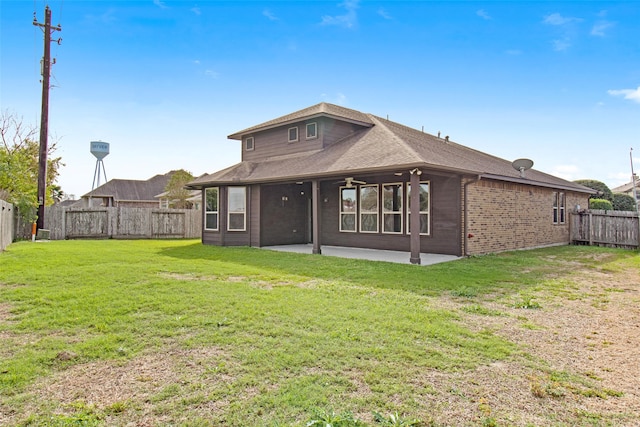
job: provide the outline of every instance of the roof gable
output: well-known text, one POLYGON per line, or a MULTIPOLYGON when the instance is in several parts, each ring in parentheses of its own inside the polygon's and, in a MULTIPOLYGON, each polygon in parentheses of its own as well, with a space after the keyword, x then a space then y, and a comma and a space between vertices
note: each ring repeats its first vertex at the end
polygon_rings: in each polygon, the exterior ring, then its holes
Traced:
POLYGON ((312 106, 245 129, 228 136, 229 139, 241 139, 245 135, 273 128, 287 125, 293 123, 322 116, 331 117, 341 120, 359 124, 368 127, 374 125, 369 119, 368 115, 355 110, 350 109, 336 105, 323 102, 312 106))

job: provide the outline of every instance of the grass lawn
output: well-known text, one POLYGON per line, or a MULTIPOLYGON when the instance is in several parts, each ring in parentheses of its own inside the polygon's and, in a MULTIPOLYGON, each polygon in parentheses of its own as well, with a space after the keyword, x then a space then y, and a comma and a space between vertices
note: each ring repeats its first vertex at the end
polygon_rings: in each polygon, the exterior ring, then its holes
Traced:
MULTIPOLYGON (((637 252, 587 247, 559 247, 470 258, 431 266, 416 266, 267 251, 253 248, 224 248, 205 246, 194 240, 126 241, 83 241, 19 242, 0 254, 0 425, 66 426, 125 425, 305 426, 310 425, 356 426, 399 425, 638 425, 640 420, 631 410, 591 404, 625 399, 625 391, 607 387, 594 372, 580 372, 559 366, 518 340, 550 329, 534 317, 568 301, 585 300, 574 279, 576 271, 612 275, 639 270, 640 258, 637 252), (514 403, 519 396, 526 407, 514 403)), ((591 297, 602 301, 619 291, 605 285, 591 297)))

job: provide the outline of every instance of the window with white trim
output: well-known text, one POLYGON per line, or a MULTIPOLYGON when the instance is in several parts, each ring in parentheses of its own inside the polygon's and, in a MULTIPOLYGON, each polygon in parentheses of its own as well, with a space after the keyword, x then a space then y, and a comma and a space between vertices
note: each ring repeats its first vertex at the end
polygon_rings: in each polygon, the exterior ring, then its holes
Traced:
POLYGON ((565 193, 561 192, 553 192, 553 224, 565 224, 565 193))
MULTIPOLYGON (((419 185, 419 203, 420 209, 419 213, 420 217, 420 235, 430 235, 430 181, 421 181, 419 185)), ((407 183, 407 234, 410 234, 410 229, 411 189, 410 183, 407 183)))
POLYGON ((245 147, 246 151, 250 151, 254 150, 254 137, 247 137, 245 140, 245 147))
POLYGON ((363 185, 359 187, 360 199, 359 205, 360 207, 360 232, 367 233, 378 233, 378 222, 379 208, 378 184, 374 185, 363 185))
POLYGON ((340 232, 356 232, 357 197, 356 188, 352 187, 340 187, 340 232))
POLYGON ((217 231, 219 226, 219 187, 214 187, 210 188, 205 188, 205 202, 206 206, 205 211, 205 230, 212 230, 217 231))
POLYGON ((288 129, 288 142, 297 142, 298 140, 298 127, 293 127, 288 129))
POLYGON ((306 126, 306 139, 312 139, 317 138, 317 124, 318 123, 314 122, 312 123, 308 123, 306 126))
POLYGON ((227 227, 228 231, 246 231, 246 187, 228 187, 228 216, 227 227))
POLYGON ((382 222, 383 224, 382 233, 402 233, 403 227, 402 221, 403 215, 402 215, 403 185, 402 183, 394 183, 390 184, 382 184, 382 222))

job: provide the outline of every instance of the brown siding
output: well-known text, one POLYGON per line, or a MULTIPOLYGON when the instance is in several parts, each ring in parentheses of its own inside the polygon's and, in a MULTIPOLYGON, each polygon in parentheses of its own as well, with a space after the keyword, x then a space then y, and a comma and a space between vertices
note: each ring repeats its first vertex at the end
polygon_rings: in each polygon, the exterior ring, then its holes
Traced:
POLYGON ((361 126, 346 122, 328 118, 322 118, 321 124, 318 125, 323 129, 322 133, 323 139, 323 145, 326 147, 354 133, 358 130, 363 129, 361 126))
POLYGON ((251 241, 250 238, 251 234, 250 229, 251 207, 251 187, 247 187, 247 205, 248 209, 246 220, 247 220, 246 231, 227 231, 227 215, 228 211, 227 198, 227 187, 221 186, 219 196, 219 231, 207 231, 203 229, 202 242, 206 244, 228 246, 249 246, 251 241))
POLYGON ((260 132, 253 135, 254 139, 254 150, 249 151, 245 150, 244 137, 242 144, 242 161, 253 161, 270 157, 296 153, 312 150, 316 150, 322 148, 322 135, 321 126, 318 126, 318 138, 309 140, 305 139, 306 130, 304 121, 299 123, 288 125, 281 127, 260 132), (298 134, 299 138, 297 142, 288 142, 288 129, 298 126, 298 134))
POLYGON ((250 232, 250 246, 259 247, 261 246, 260 232, 261 200, 262 193, 260 185, 253 185, 247 188, 249 200, 248 207, 247 227, 250 232))
MULTIPOLYGON (((431 181, 431 235, 421 237, 421 252, 460 255, 462 251, 459 237, 461 232, 460 223, 460 178, 456 176, 445 177, 423 173, 421 181, 431 181)), ((410 251, 410 242, 409 237, 406 233, 406 186, 403 192, 405 198, 403 202, 404 209, 403 214, 404 227, 403 234, 365 233, 339 232, 339 184, 323 183, 321 190, 323 245, 345 246, 406 251, 410 251)), ((405 182, 409 178, 406 172, 401 178, 393 175, 366 178, 365 181, 370 184, 405 182)))
POLYGON ((245 149, 245 137, 242 141, 242 161, 253 161, 276 156, 290 154, 319 149, 332 144, 340 140, 362 128, 362 127, 351 123, 324 117, 316 118, 263 131, 250 135, 254 137, 254 149, 249 151, 245 149), (306 139, 306 123, 317 123, 317 138, 311 139, 306 139), (298 141, 294 142, 288 142, 288 130, 293 127, 298 127, 298 141))
POLYGON ((467 251, 469 255, 570 243, 568 214, 577 205, 588 206, 588 195, 566 191, 565 224, 553 224, 553 193, 558 190, 527 185, 488 180, 483 179, 468 186, 467 202, 468 210, 468 247, 467 251))

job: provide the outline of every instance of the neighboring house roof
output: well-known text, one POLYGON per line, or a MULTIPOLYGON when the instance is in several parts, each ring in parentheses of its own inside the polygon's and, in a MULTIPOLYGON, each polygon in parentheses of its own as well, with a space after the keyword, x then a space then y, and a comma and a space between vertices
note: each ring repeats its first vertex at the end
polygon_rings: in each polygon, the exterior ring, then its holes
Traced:
MULTIPOLYGON (((634 186, 634 182, 630 182, 617 187, 612 189, 613 194, 614 193, 627 193, 632 191, 634 186)), ((640 180, 636 180, 636 188, 640 188, 640 180)))
POLYGON ((322 103, 230 135, 230 139, 241 139, 244 135, 315 117, 328 116, 349 121, 356 121, 366 126, 347 137, 323 149, 269 158, 257 161, 245 161, 215 173, 198 178, 188 185, 192 188, 201 188, 207 185, 231 185, 241 183, 258 183, 317 178, 404 169, 421 168, 480 176, 488 178, 570 190, 593 194, 593 189, 532 169, 527 171, 524 179, 512 166, 511 162, 379 117, 326 103, 322 103))
POLYGON ((163 175, 157 175, 145 181, 139 180, 113 179, 101 186, 82 196, 82 198, 86 198, 93 197, 97 198, 108 197, 112 198, 116 201, 147 201, 158 202, 155 198, 156 195, 163 192, 173 172, 173 171, 163 175))

